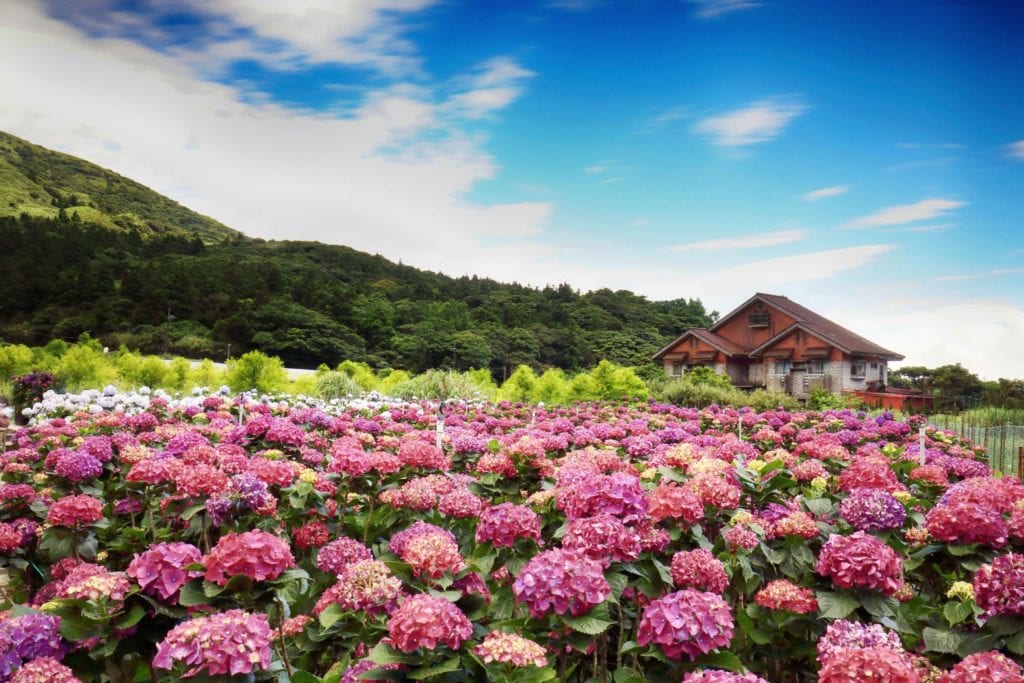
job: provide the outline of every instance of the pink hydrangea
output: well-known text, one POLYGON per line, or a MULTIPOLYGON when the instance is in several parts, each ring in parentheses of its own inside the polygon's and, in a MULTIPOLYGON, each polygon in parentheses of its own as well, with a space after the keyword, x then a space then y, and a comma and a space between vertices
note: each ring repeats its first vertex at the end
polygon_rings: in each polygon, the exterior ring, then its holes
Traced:
POLYGON ((127 574, 135 579, 146 594, 155 595, 163 601, 172 605, 177 604, 180 589, 191 579, 202 575, 203 571, 185 570, 186 566, 202 562, 202 552, 196 547, 188 543, 176 542, 174 543, 160 543, 153 545, 141 554, 136 554, 127 569, 127 574))
POLYGON ((712 472, 700 472, 684 483, 684 488, 697 494, 703 505, 724 510, 734 509, 739 506, 742 490, 739 485, 725 476, 721 476, 712 472))
POLYGON ((737 673, 716 669, 705 669, 700 671, 685 673, 682 679, 682 683, 769 683, 765 679, 753 673, 737 673))
POLYGON ((516 601, 527 605, 532 616, 540 617, 551 612, 581 616, 606 599, 611 591, 600 563, 571 550, 553 549, 538 554, 531 559, 520 573, 513 584, 513 591, 516 601))
POLYGON ((1009 532, 1008 525, 999 511, 989 505, 965 500, 954 500, 945 504, 938 505, 929 512, 926 518, 927 528, 933 538, 940 541, 962 544, 978 543, 995 548, 1001 548, 1007 543, 1009 532))
POLYGON ((252 614, 236 609, 203 617, 199 617, 179 624, 169 631, 163 641, 158 644, 152 666, 163 669, 181 668, 183 678, 204 673, 211 676, 228 676, 247 675, 257 670, 267 669, 271 662, 271 646, 273 635, 266 614, 252 614))
POLYGON ((464 641, 472 636, 472 625, 468 618, 452 603, 445 599, 424 594, 418 594, 403 601, 392 613, 387 623, 387 627, 391 645, 404 652, 412 652, 420 648, 435 649, 439 644, 443 644, 454 650, 458 649, 464 641))
POLYGON ((437 507, 440 512, 448 517, 461 518, 471 518, 479 515, 484 506, 484 501, 467 489, 457 488, 449 493, 440 496, 437 507))
POLYGON ((347 537, 342 537, 325 545, 318 551, 316 559, 316 566, 323 571, 332 574, 338 575, 346 565, 356 562, 371 560, 372 556, 370 549, 358 541, 347 537))
POLYGON ((884 457, 865 457, 857 459, 845 468, 840 475, 839 487, 842 491, 849 492, 859 488, 875 488, 891 493, 905 489, 884 457))
POLYGON ((573 519, 591 516, 602 513, 610 514, 619 518, 625 523, 636 523, 645 518, 648 510, 647 499, 637 476, 621 472, 616 472, 609 475, 592 474, 561 490, 558 495, 557 503, 559 508, 563 510, 568 518, 573 519))
POLYGON ((69 572, 61 581, 57 589, 57 597, 94 601, 106 600, 110 611, 119 610, 132 585, 123 572, 111 572, 106 568, 92 563, 81 563, 69 572))
POLYGON ((858 587, 877 590, 887 596, 893 596, 903 585, 902 564, 899 557, 893 549, 875 537, 866 534, 861 530, 850 536, 831 535, 821 550, 816 568, 818 575, 831 577, 834 584, 846 589, 858 587))
POLYGON ((76 677, 71 669, 52 657, 45 657, 22 663, 10 679, 10 683, 81 683, 80 679, 76 677))
POLYGON ((777 610, 784 610, 800 614, 809 614, 817 612, 819 608, 814 591, 808 588, 802 588, 785 579, 781 579, 768 582, 755 596, 755 602, 763 608, 777 610))
POLYGON ((47 520, 51 525, 72 528, 77 528, 90 525, 103 518, 102 502, 91 496, 82 494, 62 497, 51 505, 47 515, 47 520))
POLYGON ((631 562, 639 556, 642 550, 640 538, 636 531, 626 526, 617 518, 607 514, 601 514, 597 516, 572 520, 569 524, 562 540, 562 548, 578 550, 591 559, 599 561, 606 566, 611 562, 631 562))
POLYGON ((839 619, 834 621, 829 624, 824 635, 820 637, 817 643, 818 659, 819 663, 823 665, 826 661, 839 652, 857 648, 885 648, 897 653, 904 653, 903 647, 898 636, 895 632, 887 630, 878 624, 867 624, 839 619))
POLYGON ((205 560, 206 568, 205 579, 224 587, 232 576, 243 575, 255 581, 275 580, 285 571, 295 566, 295 561, 287 542, 272 534, 259 530, 252 530, 244 533, 229 533, 221 538, 205 560))
POLYGON ((674 554, 671 563, 671 573, 674 584, 680 588, 693 588, 721 594, 728 588, 729 582, 724 566, 708 549, 696 549, 691 551, 681 551, 674 554))
POLYGON ((692 661, 716 649, 728 647, 734 633, 734 620, 728 604, 717 594, 689 589, 683 589, 651 602, 644 610, 640 621, 636 641, 640 645, 657 644, 667 657, 678 660, 685 655, 692 661))
POLYGON ((526 538, 540 542, 541 525, 539 516, 527 506, 510 503, 503 503, 486 508, 482 511, 477 526, 475 538, 477 543, 489 542, 494 547, 513 547, 518 539, 526 538))
POLYGON ((383 562, 372 560, 355 562, 345 565, 339 573, 338 581, 323 593, 314 608, 313 613, 318 615, 331 604, 337 604, 345 610, 357 612, 361 611, 372 613, 390 607, 402 593, 402 583, 383 562))
POLYGON ((399 450, 398 457, 406 466, 446 471, 450 469, 451 463, 443 451, 433 444, 418 438, 410 440, 403 441, 399 450))
POLYGON ((545 650, 541 645, 511 632, 498 630, 488 633, 482 642, 474 648, 474 653, 486 663, 498 662, 511 665, 515 667, 523 667, 531 665, 538 667, 545 667, 548 662, 545 650))
POLYGON ((827 660, 820 671, 818 679, 819 683, 862 683, 866 680, 886 681, 888 683, 920 683, 920 677, 905 654, 895 652, 888 648, 877 647, 873 648, 852 648, 839 651, 827 660))
POLYGON ((975 574, 973 582, 976 603, 990 616, 1002 614, 1024 616, 1024 555, 1011 553, 995 557, 990 564, 983 565, 975 574))
POLYGON ((685 524, 694 525, 704 518, 704 506, 700 498, 696 493, 673 482, 663 482, 648 495, 649 511, 650 517, 657 522, 666 519, 677 519, 685 524))
POLYGON ((752 531, 742 526, 731 526, 723 534, 727 549, 731 552, 735 552, 739 550, 751 550, 759 545, 759 540, 756 534, 752 531))
POLYGON ((452 538, 450 532, 442 533, 426 533, 415 535, 403 544, 402 551, 399 555, 402 560, 410 565, 415 576, 424 576, 434 579, 440 578, 446 573, 456 574, 465 568, 465 563, 460 553, 458 543, 452 538))
POLYGON ((940 678, 938 683, 1024 683, 1024 672, 1019 664, 997 651, 993 650, 969 655, 940 678))

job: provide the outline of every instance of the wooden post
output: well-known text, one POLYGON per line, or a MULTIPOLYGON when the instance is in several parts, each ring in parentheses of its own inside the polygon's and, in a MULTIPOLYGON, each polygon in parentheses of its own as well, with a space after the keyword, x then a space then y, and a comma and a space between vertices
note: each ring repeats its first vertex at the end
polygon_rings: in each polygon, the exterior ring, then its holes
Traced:
POLYGON ((1024 482, 1024 446, 1019 446, 1017 454, 1017 474, 1018 478, 1024 482))
POLYGON ((919 429, 919 453, 920 465, 926 465, 925 427, 922 425, 919 429))

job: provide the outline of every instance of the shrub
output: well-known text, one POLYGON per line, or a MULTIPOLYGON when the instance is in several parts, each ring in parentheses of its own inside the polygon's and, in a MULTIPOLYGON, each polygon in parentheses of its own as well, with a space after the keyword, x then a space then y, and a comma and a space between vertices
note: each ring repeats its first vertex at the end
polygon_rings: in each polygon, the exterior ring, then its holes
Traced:
POLYGON ((261 392, 269 393, 281 390, 286 385, 288 378, 282 362, 278 357, 271 357, 259 351, 251 351, 238 358, 228 362, 226 374, 227 384, 235 391, 244 391, 255 389, 261 392))
POLYGON ((328 400, 350 396, 357 396, 363 393, 363 389, 353 377, 341 371, 330 371, 316 377, 314 394, 324 400, 328 400))

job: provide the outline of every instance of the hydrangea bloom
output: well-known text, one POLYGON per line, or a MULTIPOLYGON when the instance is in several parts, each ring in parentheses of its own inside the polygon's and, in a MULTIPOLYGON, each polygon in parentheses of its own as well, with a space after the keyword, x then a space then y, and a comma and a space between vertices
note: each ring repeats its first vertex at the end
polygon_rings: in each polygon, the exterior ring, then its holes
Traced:
POLYGON ((831 577, 836 586, 844 588, 862 587, 877 590, 888 596, 894 595, 900 588, 903 582, 901 560, 893 549, 878 539, 859 531, 850 536, 831 535, 821 551, 816 568, 819 575, 831 577))
POLYGON ((344 610, 375 612, 390 606, 402 593, 402 583, 383 562, 372 560, 364 560, 346 564, 339 573, 337 582, 323 593, 314 608, 314 614, 318 614, 331 604, 339 604, 344 610))
POLYGON ((58 475, 74 482, 80 482, 95 478, 103 472, 103 463, 85 451, 64 451, 56 460, 53 471, 58 475))
POLYGON ((527 605, 532 616, 539 617, 551 612, 581 616, 606 599, 611 591, 600 563, 571 550, 553 549, 535 555, 520 573, 513 584, 513 591, 516 601, 527 605))
POLYGON ((509 664, 515 667, 533 666, 542 667, 546 666, 548 662, 545 650, 541 645, 513 633, 505 631, 492 631, 486 635, 482 643, 475 647, 473 652, 486 663, 496 662, 509 664))
POLYGON ((102 502, 91 496, 82 494, 66 496, 53 503, 47 514, 47 521, 53 525, 72 528, 76 528, 90 525, 99 520, 103 517, 102 502))
POLYGON ((443 533, 424 533, 413 536, 404 543, 400 555, 401 559, 410 565, 415 576, 424 576, 434 579, 440 578, 446 573, 456 574, 465 567, 465 563, 460 553, 458 543, 452 539, 449 532, 443 533))
POLYGON ((358 541, 347 537, 342 537, 325 545, 318 551, 316 559, 316 566, 323 571, 332 574, 338 575, 346 565, 356 562, 371 560, 372 556, 370 549, 358 541))
POLYGON ((688 589, 684 589, 653 601, 645 608, 640 621, 637 638, 638 645, 657 644, 667 657, 679 660, 684 654, 692 661, 701 655, 728 646, 734 633, 734 622, 730 608, 721 597, 715 594, 688 589))
POLYGON ((410 652, 420 648, 434 649, 441 643, 456 651, 472 634, 472 624, 454 604, 445 599, 424 594, 418 594, 407 599, 392 612, 387 624, 391 644, 399 650, 410 652))
POLYGON ((195 618, 175 626, 158 645, 152 666, 169 670, 183 664, 185 677, 205 673, 212 676, 223 675, 245 675, 270 666, 272 634, 267 616, 263 614, 251 614, 236 609, 203 617, 195 618))
POLYGON ((400 447, 398 457, 406 466, 446 471, 450 469, 451 463, 442 451, 434 445, 421 439, 405 440, 400 447))
POLYGON ((991 564, 983 565, 975 574, 973 584, 976 602, 990 616, 1001 614, 1024 616, 1024 554, 1009 553, 992 559, 991 564))
POLYGON ((906 518, 906 511, 902 504, 889 493, 881 489, 863 488, 855 489, 841 502, 839 512, 840 517, 856 529, 866 531, 879 531, 896 529, 902 526, 906 518))
POLYGON ((819 663, 823 664, 834 655, 840 651, 857 648, 886 648, 895 652, 904 652, 898 636, 895 632, 888 631, 878 624, 866 624, 844 620, 836 620, 829 624, 824 635, 818 641, 817 646, 819 663))
POLYGON ((447 516, 457 518, 471 518, 479 515, 484 506, 484 501, 467 489, 457 488, 449 493, 440 496, 438 503, 438 511, 447 516))
POLYGON ((177 604, 179 591, 190 578, 202 576, 202 571, 185 571, 187 565, 202 562, 202 553, 198 548, 188 543, 157 543, 140 554, 136 554, 127 569, 127 574, 136 580, 145 593, 156 596, 163 601, 173 605, 177 604))
POLYGON ((727 529, 723 535, 728 550, 735 552, 738 550, 751 550, 759 545, 759 540, 757 536, 753 531, 741 526, 734 526, 727 529))
POLYGON ((60 621, 58 617, 40 613, 31 613, 20 616, 8 617, 0 623, 0 680, 4 680, 21 667, 23 663, 33 659, 50 657, 58 659, 63 657, 65 650, 59 630, 60 621))
POLYGON ((856 648, 840 650, 827 660, 820 671, 818 679, 819 683, 861 683, 865 680, 877 680, 889 683, 920 683, 920 677, 906 656, 890 649, 880 648, 856 648))
POLYGON ((700 498, 696 493, 673 482, 662 482, 648 495, 649 509, 649 514, 653 520, 658 521, 669 518, 678 519, 683 523, 692 525, 704 518, 704 506, 700 498))
POLYGON ((1005 520, 998 510, 985 504, 963 500, 953 500, 945 504, 936 505, 926 516, 926 527, 934 539, 946 542, 963 544, 978 543, 995 548, 1001 548, 1006 544, 1009 534, 1009 529, 1005 520))
POLYGON ((808 614, 817 612, 819 608, 814 592, 808 588, 802 588, 785 579, 778 579, 770 582, 755 595, 755 603, 767 609, 779 609, 801 614, 808 614))
POLYGON ((119 609, 125 597, 131 589, 131 585, 123 572, 112 572, 104 567, 89 563, 82 563, 72 569, 60 583, 57 593, 59 597, 93 601, 106 600, 109 608, 112 612, 119 609))
POLYGON ((1019 664, 997 651, 993 650, 969 655, 939 679, 939 683, 1021 683, 1024 679, 1024 672, 1019 664))
POLYGON ((576 549, 591 559, 599 561, 606 566, 611 562, 631 562, 641 554, 641 541, 637 532, 627 527, 617 518, 607 514, 602 514, 597 516, 572 520, 569 524, 562 541, 562 547, 566 549, 576 549))
POLYGON ((253 530, 243 533, 229 533, 221 538, 205 560, 206 568, 205 579, 224 587, 231 577, 237 575, 244 575, 256 581, 272 580, 278 578, 284 571, 295 566, 295 560, 287 543, 279 537, 260 530, 253 530))
POLYGON ((10 683, 81 683, 80 679, 76 677, 71 669, 52 657, 43 657, 23 664, 10 679, 10 683))
POLYGON ((753 673, 737 673, 716 669, 705 669, 700 671, 685 673, 682 679, 682 683, 769 683, 765 679, 753 673))
POLYGON ((618 517, 625 523, 635 523, 645 518, 647 514, 647 501, 638 477, 622 472, 616 472, 610 475, 589 475, 561 491, 558 496, 558 507, 563 510, 568 518, 573 519, 605 513, 618 517))
POLYGON ((518 505, 511 503, 503 503, 487 508, 481 512, 476 531, 476 543, 488 542, 497 547, 512 547, 519 538, 528 538, 539 542, 541 529, 540 518, 533 510, 524 505, 518 505))
POLYGON ((695 588, 699 590, 705 590, 720 594, 728 588, 729 582, 724 566, 708 549, 696 549, 691 551, 681 551, 674 554, 671 563, 671 573, 674 584, 681 588, 695 588))

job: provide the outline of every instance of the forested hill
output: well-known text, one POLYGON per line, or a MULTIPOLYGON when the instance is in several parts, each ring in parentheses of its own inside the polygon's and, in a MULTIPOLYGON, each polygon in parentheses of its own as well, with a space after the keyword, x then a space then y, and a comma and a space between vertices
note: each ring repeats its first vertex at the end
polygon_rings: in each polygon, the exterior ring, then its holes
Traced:
POLYGON ((251 239, 130 180, 82 160, 0 133, 0 247, 6 292, 0 303, 0 340, 41 346, 54 339, 73 340, 86 331, 114 349, 122 344, 143 351, 219 359, 253 349, 280 356, 291 366, 309 367, 348 359, 416 371, 437 367, 489 367, 498 379, 519 364, 577 369, 589 367, 602 358, 625 364, 639 364, 687 327, 709 325, 711 318, 698 299, 653 302, 627 291, 602 290, 581 294, 567 285, 538 289, 473 277, 454 278, 405 266, 342 246, 251 239))
POLYGON ((17 216, 24 214, 56 218, 61 214, 113 230, 137 233, 145 239, 155 235, 182 235, 210 242, 233 238, 241 234, 208 217, 201 215, 138 183, 84 160, 32 144, 22 139, 0 131, 0 216, 17 216))

